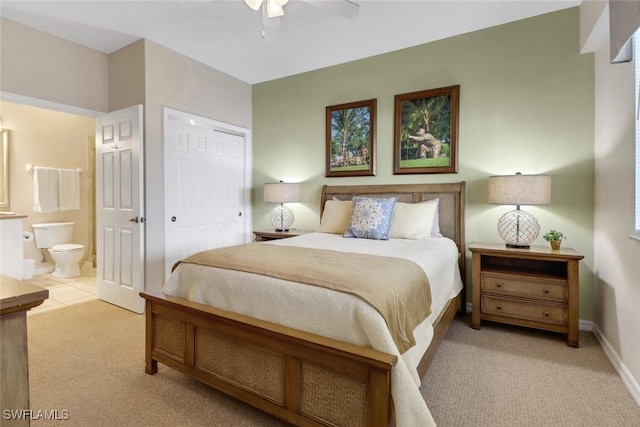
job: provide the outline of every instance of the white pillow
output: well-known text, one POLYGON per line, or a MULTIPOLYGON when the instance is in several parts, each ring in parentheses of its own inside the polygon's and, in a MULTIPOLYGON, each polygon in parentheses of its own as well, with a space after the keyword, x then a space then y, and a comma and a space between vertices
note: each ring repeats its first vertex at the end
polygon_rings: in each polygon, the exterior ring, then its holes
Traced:
POLYGON ((442 237, 444 236, 440 233, 439 218, 439 198, 435 198, 437 199, 433 199, 436 203, 436 208, 433 225, 431 232, 431 237, 442 237))
POLYGON ((352 210, 352 204, 351 200, 346 201, 336 200, 326 200, 318 231, 321 232, 339 234, 343 234, 348 227, 350 222, 352 210))
POLYGON ((432 232, 438 209, 439 199, 433 199, 419 203, 405 203, 397 202, 394 207, 391 223, 390 232, 390 238, 396 238, 418 240, 424 240, 437 236, 432 236, 432 232))

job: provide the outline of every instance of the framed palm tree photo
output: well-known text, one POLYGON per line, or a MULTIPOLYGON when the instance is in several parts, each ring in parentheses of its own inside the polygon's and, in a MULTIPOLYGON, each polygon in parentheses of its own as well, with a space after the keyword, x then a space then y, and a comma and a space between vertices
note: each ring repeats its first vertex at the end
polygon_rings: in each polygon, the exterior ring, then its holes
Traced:
POLYGON ((394 162, 394 174, 439 173, 457 173, 457 142, 459 95, 459 85, 397 95, 395 95, 394 162))
POLYGON ((376 98, 362 101, 330 106, 326 107, 326 177, 375 176, 375 146, 376 124, 376 98))

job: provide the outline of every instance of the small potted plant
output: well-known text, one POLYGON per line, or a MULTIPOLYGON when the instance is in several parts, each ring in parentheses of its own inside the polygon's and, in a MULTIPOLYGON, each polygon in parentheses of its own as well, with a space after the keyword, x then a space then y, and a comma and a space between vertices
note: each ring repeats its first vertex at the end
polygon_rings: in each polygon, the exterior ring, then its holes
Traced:
POLYGON ((566 238, 563 234, 562 232, 552 229, 543 235, 544 239, 550 243, 553 250, 559 250, 560 248, 561 241, 566 238))

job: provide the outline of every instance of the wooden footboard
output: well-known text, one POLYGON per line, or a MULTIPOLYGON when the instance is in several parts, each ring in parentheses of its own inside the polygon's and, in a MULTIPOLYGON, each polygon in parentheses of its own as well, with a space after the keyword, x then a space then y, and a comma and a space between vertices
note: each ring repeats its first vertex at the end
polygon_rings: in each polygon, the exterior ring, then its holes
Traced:
MULTIPOLYGON (((157 371, 158 362, 184 373, 234 397, 294 424, 302 426, 388 426, 390 421, 391 395, 390 389, 391 371, 397 357, 382 352, 346 343, 174 297, 157 292, 149 291, 140 294, 146 299, 146 373, 154 375, 157 371)), ((424 376, 456 312, 460 309, 461 295, 451 300, 434 323, 434 337, 418 367, 420 377, 424 376)))
POLYGON ((224 392, 289 422, 302 426, 387 426, 390 420, 391 400, 390 388, 392 367, 396 362, 396 357, 382 352, 350 344, 184 300, 149 291, 140 294, 146 299, 146 373, 156 374, 158 362, 191 376, 224 392))

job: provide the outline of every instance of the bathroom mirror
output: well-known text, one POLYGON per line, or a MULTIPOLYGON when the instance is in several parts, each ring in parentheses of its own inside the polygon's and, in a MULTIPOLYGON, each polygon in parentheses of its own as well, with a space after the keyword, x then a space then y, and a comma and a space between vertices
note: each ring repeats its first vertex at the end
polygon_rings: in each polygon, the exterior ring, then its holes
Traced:
POLYGON ((1 142, 0 151, 0 210, 9 210, 9 129, 0 129, 1 142))

